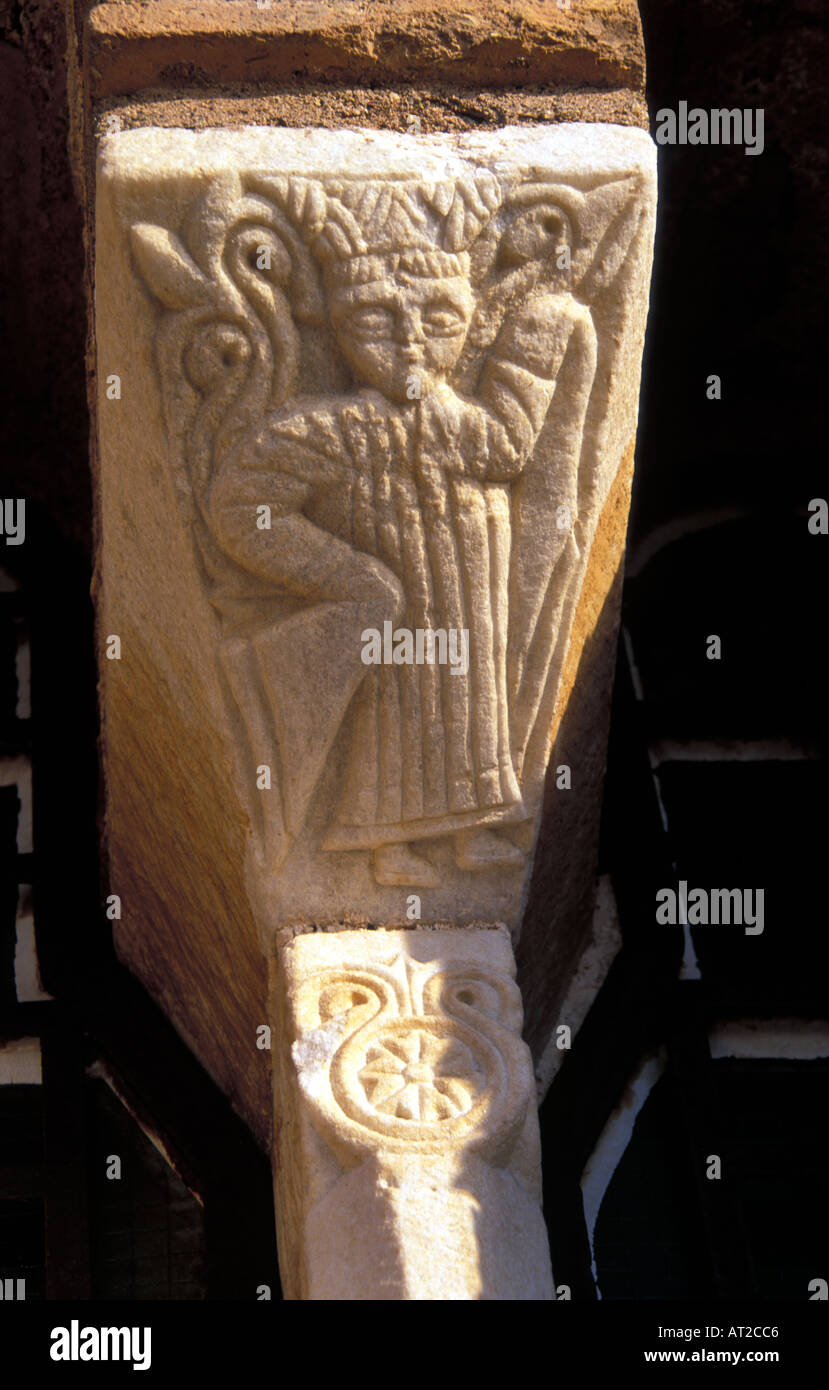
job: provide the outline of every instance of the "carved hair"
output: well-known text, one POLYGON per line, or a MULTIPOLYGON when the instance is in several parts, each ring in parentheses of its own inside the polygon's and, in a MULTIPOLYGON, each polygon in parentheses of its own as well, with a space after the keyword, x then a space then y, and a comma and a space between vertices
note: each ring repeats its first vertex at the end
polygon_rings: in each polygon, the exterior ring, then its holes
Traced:
POLYGON ((426 250, 408 248, 400 251, 378 255, 359 255, 333 259, 325 263, 326 280, 333 287, 340 285, 355 285, 375 282, 392 276, 400 279, 469 277, 469 257, 467 253, 453 254, 436 249, 426 250))

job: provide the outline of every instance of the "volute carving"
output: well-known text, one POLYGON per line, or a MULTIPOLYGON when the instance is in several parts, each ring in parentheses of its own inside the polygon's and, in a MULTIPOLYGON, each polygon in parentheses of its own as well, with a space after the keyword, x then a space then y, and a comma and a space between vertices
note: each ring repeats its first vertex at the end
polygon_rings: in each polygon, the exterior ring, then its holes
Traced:
POLYGON ((467 963, 442 970, 439 962, 422 964, 397 952, 370 970, 345 966, 314 976, 304 984, 295 1004, 302 1035, 293 1048, 298 1074, 320 1130, 349 1164, 374 1151, 414 1153, 439 1146, 444 1153, 462 1147, 489 1157, 503 1155, 520 1131, 533 1093, 528 1051, 520 1039, 521 1000, 513 980, 467 963), (337 1042, 334 1052, 318 1044, 324 1039, 337 1042))

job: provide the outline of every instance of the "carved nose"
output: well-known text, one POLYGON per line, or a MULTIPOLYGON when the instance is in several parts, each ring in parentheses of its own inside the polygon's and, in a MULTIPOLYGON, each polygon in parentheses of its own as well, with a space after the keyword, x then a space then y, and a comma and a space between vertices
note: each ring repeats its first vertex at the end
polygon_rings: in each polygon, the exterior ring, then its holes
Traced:
POLYGON ((418 351, 421 345, 425 343, 425 335, 418 317, 406 315, 397 321, 395 336, 398 342, 402 344, 404 352, 411 351, 418 351))

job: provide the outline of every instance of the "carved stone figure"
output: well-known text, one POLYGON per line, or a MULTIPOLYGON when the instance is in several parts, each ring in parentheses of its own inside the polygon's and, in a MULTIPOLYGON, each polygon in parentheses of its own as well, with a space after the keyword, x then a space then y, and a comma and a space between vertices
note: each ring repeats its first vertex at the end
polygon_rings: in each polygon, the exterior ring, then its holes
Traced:
POLYGON ((96 585, 100 634, 118 634, 118 660, 100 661, 110 880, 126 908, 115 943, 264 1141, 262 1063, 273 1062, 274 1172, 280 1263, 288 1299, 552 1299, 554 1290, 542 1213, 533 1060, 523 1040, 512 944, 521 929, 527 1027, 539 1060, 558 1015, 553 973, 587 928, 615 615, 614 577, 622 553, 655 214, 654 145, 643 131, 597 124, 521 127, 451 136, 317 129, 127 130, 102 140, 96 185, 97 505, 101 544, 96 585), (564 817, 557 801, 537 842, 553 740, 575 727, 579 749, 564 817), (541 886, 524 910, 534 856, 541 886), (261 955, 271 962, 266 1002, 261 955))
POLYGON ((275 871, 308 829, 309 809, 332 753, 339 759, 316 844, 316 854, 367 852, 377 884, 435 888, 442 881, 434 846, 449 841, 457 871, 521 871, 533 838, 524 782, 537 791, 547 754, 545 733, 589 527, 584 509, 596 480, 595 441, 584 434, 598 358, 591 300, 617 277, 643 218, 636 175, 605 179, 584 190, 545 177, 529 182, 474 166, 454 178, 316 177, 238 171, 217 176, 188 210, 179 232, 152 222, 132 223, 132 248, 145 281, 166 308, 158 337, 158 361, 170 411, 180 494, 192 524, 211 602, 220 618, 222 668, 237 708, 241 765, 266 767, 276 783, 268 797, 252 797, 265 867, 275 871), (362 657, 369 632, 393 634, 393 662, 368 667, 362 657), (467 668, 433 659, 445 635, 465 634, 467 668), (415 656, 415 634, 429 634, 425 655, 415 656))

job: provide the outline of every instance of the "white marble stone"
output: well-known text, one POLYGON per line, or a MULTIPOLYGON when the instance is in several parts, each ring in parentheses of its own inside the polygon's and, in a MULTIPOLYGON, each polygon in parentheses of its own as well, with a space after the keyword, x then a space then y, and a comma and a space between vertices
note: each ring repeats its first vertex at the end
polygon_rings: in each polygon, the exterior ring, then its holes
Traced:
MULTIPOLYGON (((373 920, 404 922, 414 893, 421 920, 503 919, 517 933, 530 872, 561 675, 598 517, 635 425, 653 229, 654 147, 638 129, 579 124, 418 138, 386 132, 258 129, 231 131, 134 130, 104 139, 100 159, 97 269, 102 519, 105 537, 102 602, 107 630, 117 631, 137 548, 157 566, 163 595, 164 550, 191 557, 177 580, 177 612, 162 600, 145 619, 140 640, 170 680, 223 727, 214 756, 233 763, 237 802, 226 815, 247 822, 247 866, 263 934, 287 919, 326 920, 352 911, 373 920), (106 392, 117 362, 124 388, 117 408, 106 392)), ((104 663, 104 704, 116 673, 104 663)))
POLYGON ((284 1137, 275 1190, 280 1242, 292 1273, 287 1296, 318 1300, 545 1300, 553 1297, 548 1245, 540 1208, 540 1157, 531 1058, 520 1036, 521 1012, 508 931, 498 927, 400 931, 383 930, 282 934, 274 979, 274 1019, 282 1050, 277 1060, 276 1121, 284 1137))

